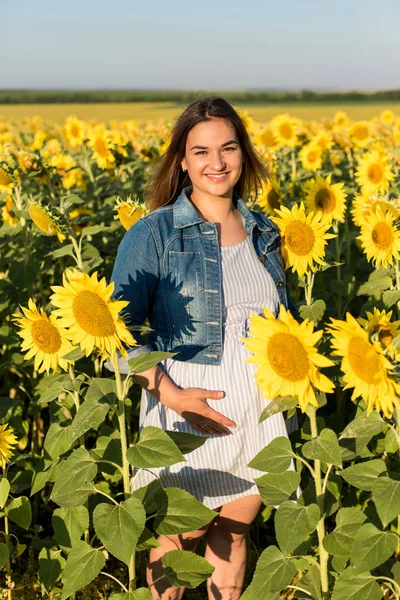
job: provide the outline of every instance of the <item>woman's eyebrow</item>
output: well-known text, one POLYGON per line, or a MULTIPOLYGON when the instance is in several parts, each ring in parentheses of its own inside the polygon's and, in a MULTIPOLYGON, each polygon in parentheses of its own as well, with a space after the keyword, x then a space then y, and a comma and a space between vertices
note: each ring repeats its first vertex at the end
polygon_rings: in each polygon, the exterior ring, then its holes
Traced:
MULTIPOLYGON (((208 149, 208 147, 198 145, 194 145, 190 150, 197 149, 208 149)), ((231 140, 227 142, 226 141, 223 145, 222 143, 222 147, 226 146, 233 143, 237 144, 239 143, 235 140, 231 140)))

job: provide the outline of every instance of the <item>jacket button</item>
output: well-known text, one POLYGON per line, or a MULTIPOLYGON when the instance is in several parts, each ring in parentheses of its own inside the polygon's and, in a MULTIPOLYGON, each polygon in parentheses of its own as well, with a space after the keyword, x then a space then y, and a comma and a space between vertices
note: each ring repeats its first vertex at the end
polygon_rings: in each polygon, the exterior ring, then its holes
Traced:
POLYGON ((259 255, 259 259, 263 264, 265 261, 266 260, 264 255, 262 254, 259 255))
POLYGON ((281 279, 279 282, 278 280, 277 287, 279 288, 283 288, 285 284, 284 283, 281 279))

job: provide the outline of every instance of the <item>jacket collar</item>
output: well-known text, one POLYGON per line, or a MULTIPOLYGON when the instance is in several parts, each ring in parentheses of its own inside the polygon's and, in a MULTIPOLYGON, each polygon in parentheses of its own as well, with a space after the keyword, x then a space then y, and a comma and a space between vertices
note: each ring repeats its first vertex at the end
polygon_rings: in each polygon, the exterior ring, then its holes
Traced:
MULTIPOLYGON (((174 226, 177 228, 182 228, 205 222, 205 218, 201 217, 192 203, 189 199, 193 186, 189 185, 184 188, 173 205, 173 210, 174 226)), ((248 233, 256 226, 261 231, 274 231, 274 227, 271 222, 266 223, 264 217, 260 213, 260 218, 256 218, 251 210, 247 207, 245 203, 235 191, 233 197, 236 206, 244 220, 245 227, 248 233)))

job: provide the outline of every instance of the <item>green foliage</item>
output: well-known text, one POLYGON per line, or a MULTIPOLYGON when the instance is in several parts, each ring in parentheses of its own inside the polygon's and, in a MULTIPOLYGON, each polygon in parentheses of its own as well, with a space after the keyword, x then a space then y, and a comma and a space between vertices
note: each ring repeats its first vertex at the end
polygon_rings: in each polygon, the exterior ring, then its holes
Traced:
POLYGON ((214 567, 205 559, 190 552, 181 550, 173 550, 164 554, 161 560, 165 570, 165 575, 167 576, 169 583, 173 586, 179 587, 183 586, 191 588, 196 587, 206 579, 210 577, 214 571, 214 567))
POLYGON ((82 588, 93 580, 103 568, 106 560, 104 554, 100 551, 89 546, 86 542, 79 540, 69 554, 62 575, 63 588, 61 600, 65 600, 77 591, 82 588))
POLYGON ((186 460, 182 453, 168 434, 159 428, 151 426, 147 426, 142 431, 140 435, 139 442, 130 448, 127 453, 127 458, 130 463, 136 467, 143 468, 147 468, 165 466, 169 466, 186 460))

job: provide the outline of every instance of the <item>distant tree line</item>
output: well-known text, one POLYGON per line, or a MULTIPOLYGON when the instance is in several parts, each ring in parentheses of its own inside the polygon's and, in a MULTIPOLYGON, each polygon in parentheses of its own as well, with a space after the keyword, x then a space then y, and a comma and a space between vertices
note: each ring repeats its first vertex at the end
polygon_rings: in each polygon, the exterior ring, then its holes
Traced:
POLYGON ((186 104, 200 98, 211 95, 221 95, 229 101, 238 104, 269 104, 292 103, 312 103, 321 104, 347 102, 364 102, 368 103, 388 101, 395 102, 400 101, 400 89, 370 92, 354 91, 336 91, 318 92, 311 90, 289 91, 212 91, 206 90, 192 91, 110 90, 0 90, 0 104, 84 103, 109 103, 132 102, 166 102, 186 104))

